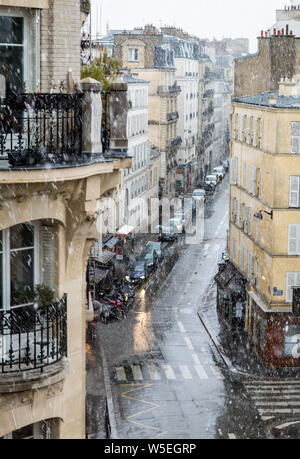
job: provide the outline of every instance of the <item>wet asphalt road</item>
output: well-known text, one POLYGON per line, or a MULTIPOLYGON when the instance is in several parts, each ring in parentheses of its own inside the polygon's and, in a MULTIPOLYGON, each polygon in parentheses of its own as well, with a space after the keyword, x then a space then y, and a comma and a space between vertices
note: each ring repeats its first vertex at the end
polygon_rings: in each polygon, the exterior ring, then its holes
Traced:
POLYGON ((221 373, 212 352, 212 343, 197 315, 198 310, 202 307, 206 293, 217 270, 217 266, 226 247, 226 240, 228 225, 228 209, 229 189, 228 177, 220 186, 213 199, 206 208, 205 233, 204 240, 199 244, 187 246, 176 263, 169 265, 169 275, 162 285, 154 279, 147 292, 140 294, 134 310, 130 312, 126 320, 105 325, 97 323, 98 342, 106 357, 114 405, 115 420, 118 439, 146 439, 155 438, 164 439, 265 438, 264 428, 243 387, 234 383, 221 373))

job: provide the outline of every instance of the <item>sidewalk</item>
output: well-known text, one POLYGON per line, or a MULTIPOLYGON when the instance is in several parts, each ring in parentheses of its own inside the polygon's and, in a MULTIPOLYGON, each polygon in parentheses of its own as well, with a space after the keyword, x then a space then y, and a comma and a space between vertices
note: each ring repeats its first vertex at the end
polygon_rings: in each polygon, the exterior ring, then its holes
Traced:
POLYGON ((218 354, 218 359, 225 370, 229 372, 232 377, 237 378, 276 378, 300 378, 300 369, 283 369, 273 370, 266 368, 257 356, 255 352, 249 343, 245 332, 242 330, 238 332, 230 332, 219 320, 216 307, 217 301, 217 286, 213 280, 208 288, 207 293, 198 312, 199 317, 202 323, 210 337, 218 354))

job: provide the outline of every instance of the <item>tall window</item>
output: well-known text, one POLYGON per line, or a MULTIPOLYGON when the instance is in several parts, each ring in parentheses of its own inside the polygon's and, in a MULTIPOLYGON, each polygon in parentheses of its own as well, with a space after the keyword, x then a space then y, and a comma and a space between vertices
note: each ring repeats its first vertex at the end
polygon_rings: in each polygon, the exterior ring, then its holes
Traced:
POLYGON ((287 273, 287 279, 286 284, 287 282, 286 293, 286 302, 288 303, 292 303, 293 299, 293 287, 300 287, 300 273, 294 272, 290 273, 287 273))
POLYGON ((289 207, 294 208, 299 208, 300 206, 300 177, 298 176, 291 176, 290 179, 290 190, 289 203, 289 207))
POLYGON ((27 20, 18 13, 14 12, 10 14, 10 9, 6 15, 1 10, 0 21, 0 74, 5 77, 7 93, 14 92, 20 93, 23 89, 23 82, 28 79, 27 74, 29 70, 26 60, 27 56, 28 40, 27 34, 29 28, 27 20))
POLYGON ((296 224, 291 224, 293 225, 289 225, 288 242, 288 254, 292 256, 294 255, 299 256, 300 254, 300 225, 296 224))
POLYGON ((31 294, 34 284, 38 282, 38 269, 37 236, 36 225, 28 224, 21 224, 0 232, 1 246, 1 258, 2 264, 0 284, 1 282, 1 292, 0 296, 2 301, 0 308, 5 310, 31 304, 31 294))
POLYGON ((292 122, 292 139, 291 150, 292 154, 300 154, 300 122, 292 122))
POLYGON ((138 49, 134 48, 129 48, 129 49, 128 53, 129 51, 128 58, 129 62, 137 62, 139 59, 139 54, 138 49))

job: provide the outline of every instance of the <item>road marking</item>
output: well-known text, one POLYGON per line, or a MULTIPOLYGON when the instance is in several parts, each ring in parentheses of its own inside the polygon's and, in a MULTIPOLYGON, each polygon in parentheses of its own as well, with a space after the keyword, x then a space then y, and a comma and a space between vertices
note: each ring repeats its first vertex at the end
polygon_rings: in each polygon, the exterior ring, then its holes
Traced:
POLYGON ((208 376, 204 369, 202 365, 195 365, 195 369, 200 379, 208 379, 208 376))
POLYGON ((132 368, 133 376, 134 380, 137 381, 142 381, 144 379, 142 374, 141 369, 139 365, 132 365, 131 368, 132 368))
POLYGON ((196 365, 201 365, 201 363, 197 354, 193 354, 193 356, 192 356, 194 361, 196 365))
POLYGON ((230 440, 235 440, 236 438, 235 434, 231 433, 229 433, 228 436, 230 440))
POLYGON ((127 381, 126 375, 123 367, 119 367, 115 368, 118 381, 127 381))
POLYGON ((180 365, 179 367, 182 374, 185 380, 186 379, 191 380, 193 379, 189 369, 188 367, 184 365, 180 365))
POLYGON ((171 366, 169 365, 163 365, 162 367, 164 371, 167 378, 167 379, 171 380, 175 380, 176 378, 171 366))
POLYGON ((177 323, 181 332, 184 333, 186 332, 184 327, 181 321, 177 321, 177 323))
MULTIPOLYGON (((272 406, 276 407, 277 406, 289 406, 288 402, 287 401, 277 402, 270 401, 266 402, 258 401, 260 402, 255 402, 256 407, 257 406, 262 406, 260 407, 266 406, 264 407, 272 406)), ((293 401, 295 402, 291 403, 294 405, 292 406, 300 406, 300 402, 293 401)))
POLYGON ((206 251, 208 251, 210 247, 210 244, 207 244, 205 245, 203 250, 206 251))
POLYGON ((225 379, 223 375, 220 370, 216 367, 212 365, 210 367, 211 370, 218 379, 223 380, 225 379))
POLYGON ((281 430, 286 428, 292 425, 300 424, 300 421, 292 421, 294 422, 290 422, 277 426, 276 425, 276 429, 281 430))
POLYGON ((292 414, 292 409, 258 409, 258 411, 260 415, 271 414, 292 414))
POLYGON ((194 350, 194 348, 189 337, 186 337, 184 338, 189 350, 194 350))
POLYGON ((273 399, 273 398, 277 400, 279 399, 290 400, 295 400, 300 399, 300 395, 283 395, 282 393, 274 394, 273 393, 269 395, 260 395, 252 396, 252 400, 253 399, 258 401, 259 399, 261 401, 273 399))
POLYGON ((263 416, 260 418, 264 421, 268 421, 274 419, 276 418, 273 416, 263 416))
POLYGON ((161 377, 155 365, 156 364, 147 364, 147 366, 150 376, 152 380, 160 380, 161 378, 161 377))

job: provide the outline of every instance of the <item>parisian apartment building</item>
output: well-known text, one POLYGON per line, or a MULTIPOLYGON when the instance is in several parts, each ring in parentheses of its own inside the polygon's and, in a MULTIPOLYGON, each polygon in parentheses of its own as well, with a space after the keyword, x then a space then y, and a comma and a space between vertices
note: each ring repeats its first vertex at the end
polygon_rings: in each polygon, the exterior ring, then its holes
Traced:
POLYGON ((86 316, 86 294, 85 277, 88 254, 93 240, 98 237, 96 222, 101 209, 102 198, 121 186, 122 169, 132 168, 126 152, 103 156, 101 140, 101 88, 98 82, 88 79, 80 82, 80 41, 81 27, 88 13, 87 3, 76 0, 2 0, 0 8, 0 34, 6 35, 0 41, 0 68, 3 96, 0 111, 0 175, 1 191, 0 214, 0 255, 2 266, 0 277, 0 313, 2 326, 0 330, 0 438, 85 438, 86 316), (91 130, 98 134, 92 137, 91 130))

